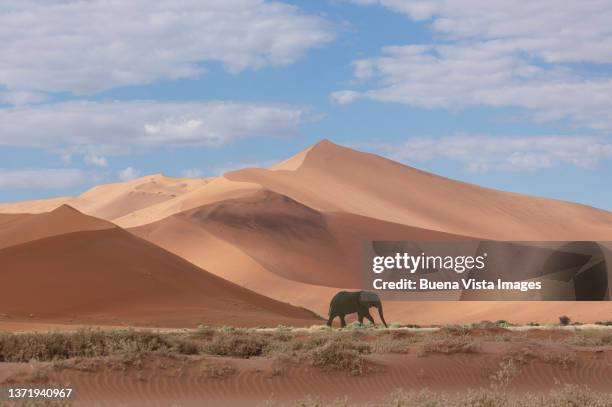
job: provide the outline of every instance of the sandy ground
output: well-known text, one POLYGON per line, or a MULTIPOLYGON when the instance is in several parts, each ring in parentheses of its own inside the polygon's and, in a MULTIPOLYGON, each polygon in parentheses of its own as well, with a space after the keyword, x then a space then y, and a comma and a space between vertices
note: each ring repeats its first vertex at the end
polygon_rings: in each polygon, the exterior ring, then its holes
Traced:
MULTIPOLYGON (((610 393, 612 386, 612 347, 578 347, 561 343, 566 336, 563 331, 532 330, 519 341, 483 342, 478 352, 466 354, 420 354, 414 347, 401 354, 373 354, 367 356, 368 372, 360 377, 341 371, 329 371, 302 363, 287 362, 281 364, 269 358, 259 357, 244 359, 210 356, 170 357, 158 355, 145 356, 141 363, 127 367, 105 359, 85 360, 67 363, 63 368, 53 367, 51 363, 0 363, 0 384, 14 384, 72 386, 77 394, 75 405, 128 406, 200 406, 204 403, 222 406, 253 406, 268 400, 287 402, 311 396, 317 396, 326 401, 342 398, 354 403, 382 401, 397 389, 416 390, 427 388, 435 392, 454 393, 483 388, 487 389, 497 382, 491 377, 501 370, 509 358, 516 358, 518 368, 508 380, 507 390, 514 393, 543 392, 559 388, 566 384, 585 385, 593 390, 610 393), (211 365, 231 367, 232 372, 222 377, 213 378, 207 372, 207 366, 211 365), (532 355, 523 360, 518 355, 532 355)), ((476 337, 493 332, 473 332, 476 337)))

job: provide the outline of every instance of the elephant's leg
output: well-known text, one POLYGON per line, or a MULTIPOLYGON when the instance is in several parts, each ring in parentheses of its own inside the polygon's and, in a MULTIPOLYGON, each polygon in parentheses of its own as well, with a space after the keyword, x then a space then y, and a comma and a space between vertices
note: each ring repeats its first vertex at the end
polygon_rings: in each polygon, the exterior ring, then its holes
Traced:
POLYGON ((345 319, 345 315, 340 315, 341 325, 341 326, 343 329, 346 325, 345 319))
POLYGON ((369 312, 369 311, 370 310, 366 311, 365 317, 375 326, 376 325, 373 318, 369 312))
POLYGON ((358 317, 359 323, 362 325, 363 324, 364 314, 360 312, 358 312, 358 317))
POLYGON ((333 315, 330 315, 328 320, 327 322, 327 326, 331 327, 333 323, 333 319, 335 318, 335 315, 331 314, 333 315))

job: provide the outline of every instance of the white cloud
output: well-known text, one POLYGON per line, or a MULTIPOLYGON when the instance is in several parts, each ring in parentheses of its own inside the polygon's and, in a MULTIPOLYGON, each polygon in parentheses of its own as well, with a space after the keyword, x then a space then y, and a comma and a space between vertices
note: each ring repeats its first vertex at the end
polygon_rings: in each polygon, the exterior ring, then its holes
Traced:
POLYGON ((481 0, 352 0, 356 3, 366 5, 378 4, 406 14, 412 19, 418 21, 427 21, 432 30, 446 36, 448 40, 463 41, 483 40, 499 42, 501 46, 523 51, 541 58, 548 62, 581 62, 612 63, 612 8, 607 0, 585 0, 577 2, 560 2, 553 0, 535 0, 522 2, 510 0, 493 1, 481 0))
POLYGON ((434 159, 442 159, 460 162, 468 171, 487 171, 491 170, 514 171, 529 171, 563 165, 570 165, 581 168, 594 168, 601 160, 612 159, 612 142, 596 137, 586 136, 495 136, 460 134, 439 138, 411 138, 400 144, 377 143, 369 143, 368 146, 394 159, 411 163, 425 162, 434 159))
POLYGON ((296 134, 302 122, 310 120, 308 109, 293 106, 249 103, 217 102, 145 102, 72 102, 49 105, 26 106, 0 110, 0 145, 23 146, 62 150, 96 155, 126 152, 133 148, 144 148, 164 146, 220 146, 242 138, 265 136, 291 136, 296 134))
POLYGON ((47 169, 19 170, 4 170, 0 169, 0 189, 59 189, 77 186, 82 184, 88 180, 88 175, 82 171, 74 169, 47 169))
POLYGON ((202 178, 206 176, 204 172, 200 169, 192 168, 194 169, 186 169, 182 171, 181 172, 181 177, 188 178, 202 178))
POLYGON ((331 94, 330 98, 332 102, 340 105, 349 104, 357 100, 361 96, 359 92, 351 91, 338 91, 331 94))
POLYGON ((461 108, 473 106, 516 107, 528 109, 536 120, 569 119, 575 124, 597 130, 612 130, 612 117, 608 112, 612 110, 612 77, 604 75, 590 75, 587 70, 577 71, 570 63, 583 62, 590 64, 612 63, 612 7, 605 1, 588 1, 560 4, 551 0, 541 0, 529 2, 469 0, 444 1, 355 0, 362 4, 379 4, 405 13, 415 20, 425 20, 440 40, 434 43, 384 47, 381 56, 355 61, 355 78, 370 83, 370 89, 351 97, 403 103, 423 108, 461 108))
POLYGON ((0 12, 0 83, 13 90, 70 91, 81 94, 89 94, 119 86, 143 84, 160 79, 171 79, 199 76, 203 71, 201 61, 220 61, 231 72, 292 63, 311 48, 331 40, 332 35, 326 22, 320 18, 302 12, 296 7, 278 2, 261 0, 165 0, 155 1, 141 0, 127 1, 121 0, 61 1, 10 0, 2 2, 0 12))
POLYGON ((84 161, 87 165, 101 167, 106 167, 108 164, 107 160, 105 157, 94 155, 87 155, 84 157, 84 161))
POLYGON ((39 103, 48 100, 48 97, 45 93, 28 91, 0 91, 0 104, 7 104, 17 106, 34 103, 39 103))
POLYGON ((117 176, 118 174, 119 179, 123 181, 127 181, 132 180, 139 177, 141 173, 140 171, 130 166, 129 166, 124 169, 119 171, 118 170, 117 176))

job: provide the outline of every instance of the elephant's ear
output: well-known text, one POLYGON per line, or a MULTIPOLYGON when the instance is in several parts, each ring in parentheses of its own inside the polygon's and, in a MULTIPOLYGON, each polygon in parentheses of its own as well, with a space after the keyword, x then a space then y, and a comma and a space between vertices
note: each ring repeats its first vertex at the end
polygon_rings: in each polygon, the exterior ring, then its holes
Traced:
POLYGON ((362 291, 360 294, 360 301, 363 302, 378 302, 379 298, 377 294, 372 292, 366 291, 362 291))

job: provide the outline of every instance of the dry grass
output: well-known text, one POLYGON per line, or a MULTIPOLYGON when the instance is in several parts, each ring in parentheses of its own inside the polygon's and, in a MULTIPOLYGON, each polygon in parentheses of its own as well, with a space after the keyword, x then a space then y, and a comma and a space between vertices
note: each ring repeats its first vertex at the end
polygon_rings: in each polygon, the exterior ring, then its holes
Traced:
MULTIPOLYGON (((388 399, 380 403, 368 404, 369 407, 554 407, 609 407, 612 403, 612 395, 593 392, 587 388, 568 385, 560 389, 554 390, 547 394, 529 394, 516 395, 496 390, 472 390, 462 393, 451 395, 432 392, 428 390, 416 391, 405 391, 399 390, 391 394, 388 399)), ((331 402, 325 402, 315 397, 308 398, 290 403, 276 403, 270 400, 262 405, 269 407, 333 407, 366 406, 358 404, 350 404, 345 398, 331 402)))
POLYGON ((39 333, 17 334, 4 333, 0 334, 0 362, 52 361, 77 357, 93 357, 132 354, 137 354, 153 352, 187 354, 196 354, 199 350, 196 344, 176 336, 162 334, 149 331, 120 330, 114 331, 89 330, 80 330, 73 333, 39 333))
POLYGON ((370 345, 362 341, 356 340, 350 337, 345 336, 330 339, 320 343, 308 350, 305 354, 313 366, 331 370, 347 371, 354 375, 363 375, 368 371, 366 361, 363 355, 371 353, 370 345))
POLYGON ((202 366, 202 370, 208 378, 213 379, 225 379, 234 375, 237 371, 235 367, 228 361, 224 361, 208 360, 202 366))
POLYGON ((386 338, 382 338, 376 341, 371 345, 373 353, 384 354, 394 353, 395 354, 405 354, 410 353, 410 349, 418 340, 413 337, 408 337, 406 338, 398 339, 386 338))
POLYGON ((248 358, 257 356, 261 356, 267 351, 268 343, 261 335, 253 335, 239 331, 237 332, 230 332, 220 331, 215 333, 211 341, 206 344, 203 349, 204 352, 212 355, 227 356, 242 358, 248 358))
POLYGON ((451 336, 439 338, 429 338, 422 343, 419 353, 421 356, 434 353, 442 354, 471 353, 477 353, 480 349, 480 343, 469 336, 465 335, 459 336, 451 336))
POLYGON ((588 331, 576 331, 573 336, 569 337, 565 341, 567 344, 579 346, 591 346, 595 347, 604 346, 608 346, 612 345, 612 332, 608 331, 598 331, 592 330, 588 331))
MULTIPOLYGON (((535 359, 565 368, 571 367, 576 363, 575 352, 539 351, 526 334, 507 331, 503 327, 507 321, 484 322, 467 326, 458 325, 442 327, 439 331, 417 331, 405 328, 387 330, 358 327, 344 330, 333 330, 318 326, 307 329, 294 329, 282 326, 272 329, 213 328, 201 326, 192 331, 162 332, 139 330, 83 330, 71 333, 0 334, 0 362, 54 361, 54 366, 94 372, 102 367, 118 370, 139 369, 147 355, 152 353, 176 358, 182 355, 201 354, 237 358, 267 357, 273 361, 273 375, 281 374, 293 363, 307 363, 320 369, 345 371, 356 375, 367 373, 372 365, 368 360, 368 354, 400 354, 416 352, 420 356, 436 354, 478 353, 483 343, 503 341, 525 345, 507 356, 500 366, 496 382, 503 382, 509 371, 535 359)), ((612 345, 612 332, 604 326, 603 330, 587 329, 575 331, 569 338, 559 340, 563 344, 594 347, 612 345)))

